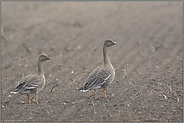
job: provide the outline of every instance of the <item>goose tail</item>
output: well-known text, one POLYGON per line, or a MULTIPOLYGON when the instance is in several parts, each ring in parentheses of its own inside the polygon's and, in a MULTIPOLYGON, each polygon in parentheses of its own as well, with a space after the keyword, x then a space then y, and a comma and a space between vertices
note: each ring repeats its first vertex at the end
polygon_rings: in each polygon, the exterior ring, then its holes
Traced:
POLYGON ((80 88, 79 87, 78 91, 86 92, 90 89, 85 89, 84 86, 80 88))

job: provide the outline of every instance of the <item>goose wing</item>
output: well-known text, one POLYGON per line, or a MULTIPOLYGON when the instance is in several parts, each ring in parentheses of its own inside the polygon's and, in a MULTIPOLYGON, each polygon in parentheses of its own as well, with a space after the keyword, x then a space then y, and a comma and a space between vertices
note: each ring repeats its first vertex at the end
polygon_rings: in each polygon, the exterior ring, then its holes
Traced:
POLYGON ((96 86, 97 88, 101 86, 110 78, 111 74, 109 70, 108 69, 104 69, 103 67, 101 68, 96 68, 88 77, 84 86, 85 91, 86 90, 93 87, 95 88, 96 86))
POLYGON ((37 88, 39 83, 41 82, 41 77, 35 74, 31 75, 30 75, 20 80, 15 89, 14 92, 29 93, 37 88))

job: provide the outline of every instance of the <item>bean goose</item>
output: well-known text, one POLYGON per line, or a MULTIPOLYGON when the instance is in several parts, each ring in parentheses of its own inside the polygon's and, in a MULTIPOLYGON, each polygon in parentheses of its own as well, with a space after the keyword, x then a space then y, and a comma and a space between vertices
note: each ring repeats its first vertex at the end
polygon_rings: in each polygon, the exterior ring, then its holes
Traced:
POLYGON ((100 89, 102 88, 104 93, 104 97, 107 98, 106 93, 107 87, 112 83, 115 76, 115 71, 109 59, 107 51, 107 48, 116 44, 116 42, 114 42, 111 40, 107 40, 104 42, 103 49, 103 65, 100 67, 98 67, 91 72, 87 78, 86 82, 83 87, 79 88, 79 91, 85 92, 89 90, 94 90, 95 95, 95 99, 97 99, 97 91, 95 90, 100 89))
POLYGON ((42 62, 47 60, 51 60, 51 57, 46 56, 44 55, 40 55, 38 59, 38 72, 37 74, 33 74, 29 75, 24 78, 20 80, 15 88, 11 93, 15 93, 15 94, 19 93, 22 94, 26 94, 28 99, 28 102, 31 103, 30 101, 29 94, 31 94, 35 93, 36 100, 36 104, 38 104, 38 93, 44 88, 45 84, 45 78, 43 68, 42 62))

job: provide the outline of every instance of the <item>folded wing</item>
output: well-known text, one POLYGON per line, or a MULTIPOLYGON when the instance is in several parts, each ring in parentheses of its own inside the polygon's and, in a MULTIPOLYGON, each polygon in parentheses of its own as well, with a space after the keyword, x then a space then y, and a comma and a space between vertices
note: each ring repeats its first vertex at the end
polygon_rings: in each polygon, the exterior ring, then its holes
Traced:
POLYGON ((35 74, 34 75, 30 75, 20 80, 18 84, 14 90, 13 93, 19 92, 22 93, 30 93, 30 91, 32 91, 37 90, 35 89, 39 86, 38 85, 41 81, 41 77, 35 74))
POLYGON ((99 88, 110 78, 111 74, 109 70, 106 70, 102 68, 96 68, 88 77, 85 84, 82 88, 84 89, 82 90, 86 90, 86 91, 91 88, 95 88, 97 89, 99 88))

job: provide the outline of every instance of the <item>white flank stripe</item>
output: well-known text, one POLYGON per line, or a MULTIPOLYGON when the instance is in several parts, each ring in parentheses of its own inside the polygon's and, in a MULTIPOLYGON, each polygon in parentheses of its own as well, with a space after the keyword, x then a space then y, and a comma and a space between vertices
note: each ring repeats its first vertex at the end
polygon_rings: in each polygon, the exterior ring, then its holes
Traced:
POLYGON ((37 87, 28 87, 25 89, 35 89, 37 87))
POLYGON ((112 74, 110 74, 105 80, 106 82, 107 78, 108 80, 111 75, 112 74))
POLYGON ((79 91, 86 92, 90 89, 86 90, 81 90, 79 91))

